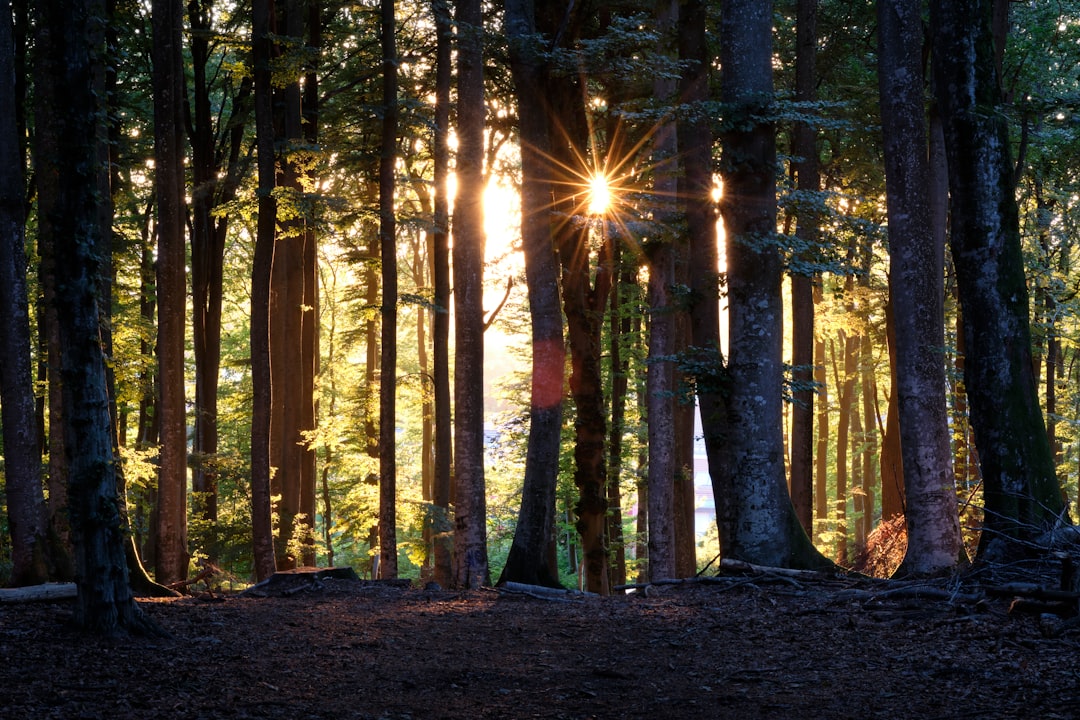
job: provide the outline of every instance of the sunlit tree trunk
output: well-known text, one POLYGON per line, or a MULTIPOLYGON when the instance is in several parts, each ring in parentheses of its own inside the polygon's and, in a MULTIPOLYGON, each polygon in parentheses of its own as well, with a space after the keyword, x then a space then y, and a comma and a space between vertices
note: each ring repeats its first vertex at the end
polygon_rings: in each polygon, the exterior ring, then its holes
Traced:
POLYGON ((993 0, 943 0, 930 6, 936 96, 941 110, 948 157, 951 204, 951 246, 964 318, 965 344, 965 380, 984 482, 985 516, 978 556, 1000 557, 1022 551, 1024 540, 1037 536, 1056 523, 1064 511, 1033 374, 1028 292, 1025 278, 1006 115, 999 111, 1001 102, 991 22, 993 0))
POLYGON ((482 206, 485 108, 483 79, 482 20, 481 0, 463 0, 457 4, 458 48, 458 147, 456 171, 458 185, 453 222, 453 269, 455 312, 455 490, 455 584, 463 588, 476 588, 490 581, 486 540, 486 497, 484 467, 483 328, 483 266, 485 243, 482 206))
MULTIPOLYGON (((829 424, 829 395, 826 365, 826 343, 822 337, 815 335, 814 350, 814 379, 818 392, 816 419, 817 426, 815 455, 814 514, 817 525, 814 536, 817 540, 828 518, 828 455, 830 431, 829 424)), ((820 305, 824 293, 820 283, 812 289, 815 306, 820 305)))

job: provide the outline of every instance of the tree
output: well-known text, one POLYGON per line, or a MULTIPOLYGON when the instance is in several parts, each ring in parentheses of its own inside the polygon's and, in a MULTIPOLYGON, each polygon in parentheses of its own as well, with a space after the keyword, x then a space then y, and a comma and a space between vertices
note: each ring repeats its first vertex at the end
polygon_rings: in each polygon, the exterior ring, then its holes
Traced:
POLYGON ((255 572, 257 579, 264 580, 274 573, 276 565, 271 516, 270 417, 271 395, 269 317, 270 288, 276 230, 275 167, 271 73, 272 41, 270 21, 273 0, 255 0, 253 7, 252 40, 252 58, 254 85, 254 104, 258 161, 258 217, 251 280, 250 342, 252 385, 251 427, 250 451, 252 532, 255 572))
POLYGON ((44 2, 37 8, 37 28, 49 28, 37 36, 39 81, 53 86, 49 97, 64 102, 39 108, 37 122, 57 144, 37 147, 45 162, 59 169, 58 193, 39 212, 49 217, 55 231, 55 298, 60 335, 65 457, 69 474, 68 497, 78 593, 74 618, 79 627, 105 634, 156 631, 156 626, 144 616, 134 600, 129 584, 124 545, 125 533, 119 503, 105 360, 101 339, 101 305, 109 301, 100 296, 100 274, 108 269, 110 257, 101 255, 101 202, 97 179, 100 170, 104 61, 104 7, 89 0, 78 2, 44 2))
POLYGON ((168 584, 185 580, 188 568, 187 531, 187 447, 184 358, 186 307, 186 276, 184 184, 184 155, 182 111, 184 100, 182 46, 183 9, 179 0, 155 0, 152 6, 155 167, 158 249, 157 253, 159 400, 161 446, 158 479, 155 573, 158 583, 168 584))
POLYGON ((508 558, 499 582, 512 581, 559 587, 557 568, 552 566, 549 552, 555 521, 555 498, 558 471, 565 351, 561 310, 559 305, 558 262, 555 256, 549 208, 551 193, 548 163, 550 136, 543 90, 546 72, 541 47, 537 44, 535 6, 532 0, 506 0, 504 21, 509 44, 511 69, 517 98, 522 169, 522 231, 531 324, 531 376, 528 441, 525 472, 519 516, 508 558))
POLYGON ((456 346, 454 390, 455 398, 455 584, 463 588, 476 588, 490 581, 486 541, 486 490, 484 477, 483 326, 483 265, 485 242, 482 206, 485 108, 483 78, 483 17, 480 0, 464 0, 457 5, 458 43, 458 148, 456 170, 458 185, 453 221, 453 266, 456 346))
MULTIPOLYGON (((246 161, 241 154, 251 115, 251 77, 246 75, 238 81, 234 73, 214 74, 213 53, 216 46, 211 40, 215 30, 215 0, 192 0, 187 6, 191 29, 191 59, 192 83, 187 124, 191 151, 192 182, 190 236, 191 253, 192 339, 195 364, 192 451, 193 462, 192 475, 193 506, 206 522, 216 525, 218 518, 218 449, 219 445, 218 400, 221 353, 224 254, 232 215, 225 211, 235 199, 246 161), (214 109, 218 92, 229 105, 228 116, 215 122, 214 109), (216 86, 213 79, 223 77, 222 87, 216 86)), ((212 561, 217 555, 216 541, 211 539, 211 546, 205 549, 212 561)))
POLYGON ((920 1, 914 0, 880 0, 878 4, 879 75, 888 214, 891 307, 895 325, 896 381, 906 504, 907 548, 902 571, 918 574, 933 574, 953 568, 962 553, 946 402, 945 363, 939 348, 944 347, 944 249, 935 244, 930 222, 929 177, 922 71, 923 32, 920 1))
POLYGON ((770 118, 773 95, 772 66, 772 3, 749 0, 731 0, 723 5, 721 33, 721 65, 724 69, 721 99, 725 108, 721 171, 725 187, 721 207, 727 238, 730 349, 727 368, 730 429, 728 439, 731 463, 717 506, 722 547, 727 556, 768 565, 799 566, 824 564, 824 560, 814 551, 793 512, 786 486, 782 429, 782 311, 780 289, 783 264, 776 236, 775 157, 775 130, 770 118))
MULTIPOLYGON (((791 271, 793 398, 792 410, 790 483, 792 503, 801 525, 808 534, 813 532, 813 435, 814 391, 813 386, 814 308, 813 290, 814 274, 807 266, 791 271)), ((816 73, 818 0, 799 0, 797 4, 795 98, 796 102, 809 103, 816 99, 816 73)), ((820 167, 815 126, 808 122, 797 122, 792 131, 792 166, 798 194, 817 194, 820 189, 820 167)), ((811 201, 798 209, 796 234, 804 251, 804 260, 819 241, 819 214, 811 201)))
MULTIPOLYGON (((0 365, 0 394, 3 430, 4 480, 12 545, 12 585, 31 585, 46 581, 49 575, 46 510, 41 481, 41 464, 31 371, 31 338, 26 276, 24 160, 20 146, 15 102, 10 102, 0 113, 0 309, 0 341, 5 349, 5 360, 0 365)), ((11 4, 5 0, 0 5, 0 95, 15 99, 15 53, 11 4)))
MULTIPOLYGON (((678 170, 676 125, 670 117, 659 119, 653 140, 653 184, 655 233, 644 250, 649 264, 648 299, 650 312, 649 323, 647 386, 649 462, 648 469, 649 580, 669 579, 676 576, 675 477, 679 471, 676 447, 675 370, 673 360, 677 347, 676 318, 677 300, 674 296, 676 281, 677 238, 672 228, 675 219, 678 170)), ((657 5, 657 24, 662 36, 671 30, 678 17, 678 7, 670 2, 657 5)), ((653 90, 661 100, 670 99, 674 90, 674 81, 659 74, 653 81, 653 90)))
POLYGON ((1033 372, 1028 290, 1024 273, 1008 128, 1003 114, 992 27, 993 0, 943 0, 930 6, 935 92, 942 117, 948 162, 951 203, 951 247, 964 319, 964 376, 984 483, 985 519, 977 556, 998 558, 1022 551, 1023 542, 1051 528, 1062 518, 1063 508, 1033 372))
POLYGON ((396 524, 396 397, 397 375, 397 300, 398 292, 396 255, 397 249, 394 204, 397 133, 397 95, 398 89, 394 0, 382 0, 381 30, 383 59, 383 112, 382 141, 379 171, 379 236, 381 252, 382 301, 381 314, 382 318, 379 432, 379 578, 396 578, 398 574, 396 524))
POLYGON ((432 367, 435 416, 434 443, 434 473, 432 493, 433 515, 433 579, 445 588, 451 584, 453 571, 450 514, 451 495, 452 439, 449 364, 450 299, 449 230, 449 137, 452 78, 452 20, 447 0, 431 0, 436 36, 436 76, 433 150, 433 175, 434 187, 431 251, 433 292, 432 347, 432 367))

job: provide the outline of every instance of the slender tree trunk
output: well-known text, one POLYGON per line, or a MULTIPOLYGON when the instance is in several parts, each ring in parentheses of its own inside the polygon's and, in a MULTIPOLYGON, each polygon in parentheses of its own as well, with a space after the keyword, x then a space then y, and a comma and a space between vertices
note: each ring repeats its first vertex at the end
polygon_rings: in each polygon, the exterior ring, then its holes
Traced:
POLYGON ((1023 550, 1023 541, 1040 534, 1058 522, 1064 511, 1033 374, 1028 293, 1024 271, 1006 119, 999 109, 1001 102, 991 22, 993 0, 943 0, 930 6, 936 95, 941 110, 948 157, 951 198, 951 248, 964 315, 965 345, 965 379, 984 481, 985 517, 978 556, 1000 558, 1023 550))
POLYGON ((379 173, 382 300, 379 448, 379 578, 397 578, 396 469, 397 294, 396 217, 394 209, 395 167, 397 156, 397 63, 394 0, 381 0, 381 36, 383 63, 383 104, 382 147, 379 173))
MULTIPOLYGON (((726 414, 722 391, 723 355, 720 343, 720 313, 719 262, 716 232, 717 209, 712 198, 713 184, 712 131, 704 113, 691 113, 689 117, 681 115, 677 121, 683 170, 679 178, 679 196, 685 204, 691 297, 690 318, 691 344, 687 353, 699 368, 709 368, 694 379, 710 478, 717 509, 730 500, 730 481, 722 479, 730 470, 725 454, 726 414)), ((680 93, 683 104, 700 104, 709 101, 709 68, 712 60, 706 42, 706 4, 700 0, 689 0, 680 7, 679 26, 679 58, 687 64, 680 82, 680 93)))
POLYGON ((451 404, 449 369, 450 292, 449 239, 449 145, 450 97, 452 78, 451 44, 453 31, 448 0, 433 0, 432 7, 436 32, 436 98, 434 132, 434 220, 431 257, 434 294, 433 300, 432 341, 435 418, 434 481, 432 499, 434 510, 433 579, 445 588, 453 582, 453 526, 450 520, 452 451, 451 404))
MULTIPOLYGON (((0 310, 0 343, 5 349, 4 362, 0 364, 0 407, 2 411, 4 474, 8 524, 11 537, 11 584, 16 586, 43 583, 49 578, 46 509, 41 479, 41 454, 35 419, 36 406, 32 381, 30 322, 26 275, 24 158, 19 142, 16 102, 10 102, 0 113, 0 310)), ((15 63, 12 15, 10 0, 1 0, 0 5, 0 96, 16 98, 15 63)))
MULTIPOLYGON (((813 408, 815 393, 811 386, 813 377, 814 325, 813 277, 806 268, 791 272, 792 338, 793 391, 790 482, 792 502, 801 525, 808 534, 813 532, 813 408)), ((795 101, 809 103, 816 100, 817 9, 819 0, 800 0, 797 4, 795 101)), ((797 190, 801 193, 817 193, 820 189, 820 175, 815 127, 807 122, 795 123, 792 136, 793 161, 797 190)), ((819 221, 817 213, 809 208, 799 210, 796 235, 805 246, 813 247, 818 243, 819 221)))
MULTIPOLYGON (((303 233, 302 274, 303 297, 300 338, 301 346, 300 441, 299 445, 300 461, 300 511, 306 531, 301 553, 303 565, 312 566, 316 563, 315 542, 317 454, 311 438, 317 428, 316 379, 320 370, 320 331, 321 317, 318 287, 318 254, 317 219, 309 209, 303 233)), ((304 143, 311 148, 316 147, 319 140, 319 58, 322 48, 322 23, 320 11, 321 0, 306 0, 308 44, 307 51, 314 60, 309 66, 305 75, 301 108, 304 143)))
POLYGON ((881 492, 881 511, 883 520, 891 520, 898 515, 904 514, 904 480, 899 421, 898 383, 896 371, 896 349, 894 313, 891 300, 886 302, 886 340, 888 348, 890 372, 890 393, 887 406, 887 413, 880 458, 881 492))
POLYGON ((836 471, 834 509, 836 520, 836 557, 838 562, 846 564, 848 560, 847 498, 849 481, 849 469, 850 433, 854 388, 853 364, 848 360, 853 356, 850 347, 853 343, 847 332, 842 330, 836 341, 831 343, 835 385, 838 389, 838 417, 836 439, 836 471))
POLYGON ((270 373, 269 320, 270 287, 276 229, 276 201, 272 193, 276 179, 275 165, 271 75, 272 38, 271 33, 272 0, 255 0, 253 6, 252 41, 253 45, 254 91, 258 162, 258 221, 252 270, 250 328, 252 386, 251 477, 253 546, 256 578, 261 581, 273 574, 276 566, 271 519, 270 417, 271 397, 270 373))
POLYGON ((184 99, 182 45, 183 8, 179 0, 155 0, 152 6, 155 151, 155 178, 157 202, 158 337, 157 341, 160 425, 160 456, 159 460, 155 575, 158 582, 167 585, 187 578, 189 556, 187 545, 187 441, 184 361, 186 306, 186 277, 183 126, 182 113, 184 99))
MULTIPOLYGON (((828 460, 829 438, 829 395, 826 365, 826 345, 823 338, 815 336, 814 351, 814 381, 818 389, 816 446, 815 455, 815 478, 814 495, 815 519, 819 523, 814 538, 818 538, 828 518, 828 460)), ((813 293, 815 306, 820 305, 824 292, 819 283, 813 289, 813 293)))
POLYGON ((609 517, 607 530, 610 560, 610 575, 612 587, 625 584, 627 580, 626 549, 623 528, 623 514, 621 480, 623 464, 622 458, 624 446, 623 437, 626 430, 626 406, 628 386, 628 362, 624 357, 623 346, 631 329, 631 319, 620 295, 623 289, 634 284, 633 263, 623 259, 620 243, 614 243, 612 263, 619 278, 610 295, 609 328, 609 355, 611 370, 611 413, 610 436, 608 443, 609 458, 607 472, 609 517))
POLYGON ((485 243, 482 206, 485 108, 483 78, 482 8, 479 0, 463 0, 457 5, 458 47, 458 148, 456 171, 458 186, 454 215, 453 265, 456 331, 455 410, 456 414, 455 441, 456 480, 455 497, 455 584, 463 588, 475 588, 490 582, 486 541, 486 497, 484 469, 483 328, 483 266, 485 243))

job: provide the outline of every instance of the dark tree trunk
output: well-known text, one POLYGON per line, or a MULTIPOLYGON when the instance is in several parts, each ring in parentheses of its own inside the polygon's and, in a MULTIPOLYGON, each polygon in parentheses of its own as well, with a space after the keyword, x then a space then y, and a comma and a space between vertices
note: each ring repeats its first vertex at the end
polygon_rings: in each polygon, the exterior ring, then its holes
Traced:
POLYGON ((381 39, 383 63, 383 110, 381 151, 379 173, 379 228, 382 276, 379 442, 379 578, 397 578, 396 469, 396 438, 397 298, 398 290, 397 273, 396 218, 394 207, 397 124, 397 93, 398 89, 394 0, 381 0, 381 39))
POLYGON ((500 582, 512 581, 559 587, 558 572, 549 550, 552 543, 555 521, 555 496, 558 471, 565 353, 558 281, 559 271, 554 249, 549 205, 551 196, 548 161, 549 143, 547 113, 542 92, 544 71, 535 41, 536 22, 530 0, 505 0, 505 25, 510 44, 511 67, 518 104, 522 160, 522 233, 531 322, 532 350, 530 422, 524 484, 517 528, 500 582))
POLYGON ((483 77, 482 9, 480 0, 462 0, 457 6, 458 44, 458 151, 456 168, 458 185, 454 216, 453 266, 456 328, 455 415, 455 584, 463 588, 476 588, 490 581, 486 543, 486 502, 484 469, 483 326, 483 267, 485 244, 482 203, 485 111, 483 77))
POLYGON ((38 8, 37 27, 49 31, 37 34, 39 86, 50 85, 53 104, 38 106, 37 126, 56 142, 36 148, 45 166, 58 169, 57 194, 38 210, 51 221, 55 236, 55 300, 59 322, 65 451, 68 473, 68 497, 78 594, 74 615, 77 626, 101 633, 157 631, 155 626, 141 613, 129 588, 124 526, 117 489, 116 460, 113 450, 114 437, 101 332, 102 305, 110 301, 101 296, 101 274, 109 271, 111 257, 103 253, 102 204, 108 201, 99 188, 104 88, 104 7, 96 2, 43 2, 38 8))
MULTIPOLYGON (((11 537, 11 584, 16 586, 43 583, 49 578, 46 507, 41 480, 41 458, 31 366, 30 321, 26 277, 24 156, 19 144, 17 109, 22 103, 12 101, 0 109, 0 343, 5 349, 4 362, 0 363, 0 406, 2 410, 4 475, 8 524, 11 537)), ((0 96, 16 99, 14 39, 10 1, 4 0, 0 4, 0 96)))
MULTIPOLYGON (((676 578, 675 478, 678 471, 675 429, 675 368, 672 359, 677 351, 676 313, 678 301, 672 296, 676 283, 677 234, 672 230, 676 219, 675 199, 678 187, 677 126, 671 117, 659 119, 652 141, 653 185, 651 189, 655 229, 644 250, 649 263, 648 300, 650 314, 647 371, 649 507, 648 505, 649 580, 676 578)), ((656 25, 661 38, 657 52, 666 52, 667 36, 674 28, 678 18, 678 5, 664 0, 655 7, 656 25)), ((669 78, 657 77, 652 82, 654 94, 660 99, 671 100, 675 91, 675 82, 669 78)))
POLYGON ((219 434, 217 404, 221 351, 221 326, 224 252, 230 217, 221 210, 235 198, 241 174, 241 154, 245 130, 250 116, 251 79, 245 77, 231 95, 228 119, 221 125, 214 125, 210 75, 210 39, 213 0, 191 0, 188 5, 189 22, 192 28, 191 45, 193 85, 190 98, 189 139, 192 150, 191 234, 192 336, 195 365, 192 452, 193 461, 192 476, 193 506, 200 517, 211 524, 210 546, 204 549, 212 562, 218 553, 215 525, 218 517, 217 458, 219 434))
MULTIPOLYGON (((813 532, 813 418, 815 393, 813 389, 814 313, 813 287, 815 279, 807 268, 796 268, 791 274, 793 392, 792 423, 790 442, 790 483, 792 503, 800 523, 808 535, 813 532)), ((797 4, 795 101, 809 103, 816 101, 817 10, 819 0, 800 0, 797 4)), ((817 193, 820 189, 820 175, 815 126, 801 121, 795 124, 792 135, 792 149, 796 188, 799 193, 817 193)), ((818 243, 819 218, 811 202, 798 210, 797 237, 804 246, 813 247, 818 243)))
POLYGON ((273 574, 276 568, 271 518, 270 465, 270 328, 269 317, 270 287, 276 229, 276 201, 272 193, 276 180, 275 165, 271 73, 270 65, 272 53, 271 19, 273 0, 254 0, 252 33, 254 76, 254 98, 258 160, 258 221, 252 270, 250 328, 252 387, 251 487, 253 546, 256 578, 261 581, 273 574))
POLYGON ((984 482, 985 520, 979 547, 979 557, 1006 555, 1021 551, 1023 541, 1039 535, 1059 521, 1064 511, 1033 373, 1028 292, 1025 279, 1006 116, 1002 113, 991 21, 993 0, 945 0, 931 5, 935 88, 942 116, 948 159, 951 196, 951 246, 964 318, 965 344, 965 382, 984 482))
POLYGON ((434 132, 434 222, 432 236, 432 278, 434 291, 432 328, 433 382, 435 417, 433 504, 433 579, 445 588, 453 582, 452 544, 452 524, 450 520, 452 451, 451 400, 449 369, 450 291, 449 240, 449 155, 450 100, 452 77, 452 20, 447 0, 433 0, 432 5, 436 34, 436 98, 434 132))

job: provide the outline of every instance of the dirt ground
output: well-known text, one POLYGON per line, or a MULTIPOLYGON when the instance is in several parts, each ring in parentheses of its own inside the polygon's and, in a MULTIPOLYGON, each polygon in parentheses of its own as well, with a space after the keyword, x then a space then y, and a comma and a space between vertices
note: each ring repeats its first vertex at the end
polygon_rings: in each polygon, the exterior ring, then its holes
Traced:
POLYGON ((353 580, 306 580, 268 590, 263 597, 215 594, 139 603, 172 637, 105 640, 85 636, 69 627, 70 601, 0 605, 0 717, 13 719, 254 718, 289 720, 516 718, 1074 718, 1080 710, 1080 629, 1072 620, 1043 612, 1008 612, 1010 599, 948 582, 929 586, 837 578, 813 579, 758 574, 660 586, 616 597, 546 596, 492 589, 463 593, 353 580))

